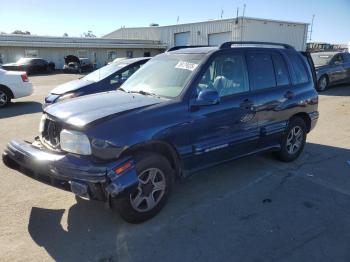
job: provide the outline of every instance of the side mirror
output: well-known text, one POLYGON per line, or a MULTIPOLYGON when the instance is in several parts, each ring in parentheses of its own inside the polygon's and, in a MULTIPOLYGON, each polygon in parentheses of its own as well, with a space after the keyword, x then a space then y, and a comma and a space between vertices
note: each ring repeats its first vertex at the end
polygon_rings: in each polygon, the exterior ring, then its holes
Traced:
POLYGON ((215 89, 205 89, 201 91, 200 92, 197 98, 193 103, 192 105, 195 106, 205 106, 218 104, 220 101, 220 97, 218 93, 215 89))

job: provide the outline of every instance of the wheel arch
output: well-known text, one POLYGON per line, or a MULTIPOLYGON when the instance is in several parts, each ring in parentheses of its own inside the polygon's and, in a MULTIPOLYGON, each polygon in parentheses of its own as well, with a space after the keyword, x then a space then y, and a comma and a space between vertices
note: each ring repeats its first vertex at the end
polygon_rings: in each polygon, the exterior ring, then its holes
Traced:
POLYGON ((11 89, 8 87, 4 85, 0 84, 0 89, 2 89, 9 93, 11 99, 15 98, 14 97, 14 95, 11 89))
POLYGON ((174 169, 176 177, 180 177, 182 173, 181 162, 180 158, 177 151, 174 146, 169 143, 165 141, 157 140, 148 142, 145 143, 137 144, 129 148, 123 152, 121 156, 134 155, 134 156, 141 153, 150 152, 157 153, 167 158, 172 168, 174 169))
POLYGON ((293 115, 289 120, 289 122, 292 118, 296 118, 297 117, 303 119, 305 123, 307 128, 307 132, 310 132, 311 128, 311 119, 309 115, 310 114, 308 114, 304 112, 300 112, 298 113, 293 115))

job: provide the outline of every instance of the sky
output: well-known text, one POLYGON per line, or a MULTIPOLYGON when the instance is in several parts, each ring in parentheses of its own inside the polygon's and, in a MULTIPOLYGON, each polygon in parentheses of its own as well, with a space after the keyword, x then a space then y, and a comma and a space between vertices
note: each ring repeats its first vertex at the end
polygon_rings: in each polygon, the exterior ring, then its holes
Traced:
POLYGON ((235 17, 239 7, 239 15, 242 15, 243 5, 246 4, 245 15, 251 17, 285 20, 290 21, 311 23, 312 16, 315 15, 312 37, 312 41, 319 41, 333 43, 348 43, 350 39, 350 0, 258 0, 203 0, 199 1, 181 0, 162 1, 158 0, 129 0, 61 0, 57 1, 51 0, 0 0, 0 32, 10 33, 16 30, 28 31, 36 35, 43 35, 62 36, 65 32, 70 36, 79 36, 90 30, 99 37, 115 30, 123 26, 128 27, 147 26, 151 23, 157 23, 163 25, 176 24, 179 16, 179 23, 194 22, 220 18, 223 9, 223 18, 235 17))

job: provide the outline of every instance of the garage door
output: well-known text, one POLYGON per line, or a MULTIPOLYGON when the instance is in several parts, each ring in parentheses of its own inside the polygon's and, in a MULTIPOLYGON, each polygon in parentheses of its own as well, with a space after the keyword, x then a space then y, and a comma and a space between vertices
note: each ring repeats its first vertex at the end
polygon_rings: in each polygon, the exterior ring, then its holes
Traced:
POLYGON ((231 41, 231 32, 221 32, 223 33, 219 33, 209 34, 208 37, 209 41, 209 46, 217 46, 225 42, 231 41))
POLYGON ((180 33, 176 33, 174 36, 175 40, 175 46, 185 46, 190 44, 190 32, 184 32, 180 33))

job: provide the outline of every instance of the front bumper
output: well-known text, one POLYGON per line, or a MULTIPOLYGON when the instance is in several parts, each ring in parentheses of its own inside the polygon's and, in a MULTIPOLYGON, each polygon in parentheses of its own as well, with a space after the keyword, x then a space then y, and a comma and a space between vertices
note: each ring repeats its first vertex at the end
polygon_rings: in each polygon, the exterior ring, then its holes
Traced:
POLYGON ((133 159, 129 157, 117 160, 117 161, 100 164, 96 164, 87 158, 71 154, 58 154, 47 151, 37 143, 32 144, 24 141, 12 140, 7 146, 3 154, 3 160, 6 165, 10 167, 18 170, 34 179, 64 190, 70 191, 79 196, 85 198, 103 201, 107 201, 111 197, 122 197, 127 195, 137 188, 138 180, 133 159), (116 174, 114 170, 128 162, 132 163, 129 168, 120 174, 116 174))
POLYGON ((310 126, 310 130, 308 131, 310 131, 315 127, 319 117, 319 112, 317 111, 313 111, 315 112, 309 113, 309 116, 311 121, 310 126))

